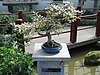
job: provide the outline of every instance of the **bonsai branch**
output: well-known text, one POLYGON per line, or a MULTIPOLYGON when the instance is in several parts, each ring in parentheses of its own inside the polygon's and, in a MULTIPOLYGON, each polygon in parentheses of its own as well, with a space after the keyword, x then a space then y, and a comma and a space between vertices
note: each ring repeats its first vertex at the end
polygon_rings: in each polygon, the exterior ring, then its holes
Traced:
POLYGON ((50 32, 50 31, 52 27, 52 25, 49 25, 47 28, 46 34, 45 32, 44 34, 39 32, 38 33, 39 35, 46 36, 48 37, 48 41, 46 42, 50 43, 52 40, 51 41, 52 38, 50 32))

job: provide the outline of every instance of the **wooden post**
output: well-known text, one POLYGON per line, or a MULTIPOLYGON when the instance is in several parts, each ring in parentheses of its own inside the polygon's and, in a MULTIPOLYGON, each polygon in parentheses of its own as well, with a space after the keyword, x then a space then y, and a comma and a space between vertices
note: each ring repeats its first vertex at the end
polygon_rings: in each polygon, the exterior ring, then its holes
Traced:
POLYGON ((71 28, 70 39, 71 44, 72 43, 76 42, 77 36, 77 27, 80 23, 80 19, 76 19, 76 21, 72 22, 71 24, 71 28))
POLYGON ((99 10, 97 14, 97 18, 96 29, 96 34, 95 32, 96 37, 99 37, 100 35, 100 12, 99 10))
MULTIPOLYGON (((81 6, 77 6, 76 10, 82 11, 81 10, 81 6)), ((81 15, 82 14, 77 12, 77 17, 81 15)))
POLYGON ((81 10, 81 6, 77 6, 76 10, 82 11, 81 10))
POLYGON ((24 14, 24 11, 22 10, 18 10, 18 19, 25 19, 23 18, 24 14))
POLYGON ((24 16, 23 18, 24 15, 23 12, 24 14, 23 10, 19 10, 18 13, 18 18, 15 22, 16 24, 20 24, 20 26, 22 22, 23 24, 24 20, 24 16))

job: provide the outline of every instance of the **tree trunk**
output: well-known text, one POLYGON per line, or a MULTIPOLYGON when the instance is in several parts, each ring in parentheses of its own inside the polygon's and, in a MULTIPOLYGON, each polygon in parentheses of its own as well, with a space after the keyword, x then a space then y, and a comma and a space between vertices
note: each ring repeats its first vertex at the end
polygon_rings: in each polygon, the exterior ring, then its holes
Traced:
POLYGON ((48 42, 47 40, 48 43, 51 42, 52 37, 51 36, 49 29, 46 33, 48 38, 48 42))

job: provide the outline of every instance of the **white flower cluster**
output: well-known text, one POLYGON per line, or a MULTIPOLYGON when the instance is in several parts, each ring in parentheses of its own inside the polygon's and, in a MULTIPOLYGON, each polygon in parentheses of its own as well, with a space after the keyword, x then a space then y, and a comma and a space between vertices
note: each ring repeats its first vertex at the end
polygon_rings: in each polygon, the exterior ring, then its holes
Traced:
POLYGON ((25 23, 27 22, 23 23, 20 25, 15 25, 14 31, 16 31, 20 34, 23 34, 27 36, 28 35, 33 34, 34 30, 33 24, 29 23, 25 23))
POLYGON ((47 16, 52 19, 53 18, 57 20, 59 20, 60 19, 65 21, 66 22, 71 22, 75 20, 76 18, 76 16, 74 15, 76 15, 78 11, 76 11, 72 4, 73 3, 68 2, 68 3, 61 5, 52 5, 51 3, 51 6, 47 8, 46 9, 47 16))

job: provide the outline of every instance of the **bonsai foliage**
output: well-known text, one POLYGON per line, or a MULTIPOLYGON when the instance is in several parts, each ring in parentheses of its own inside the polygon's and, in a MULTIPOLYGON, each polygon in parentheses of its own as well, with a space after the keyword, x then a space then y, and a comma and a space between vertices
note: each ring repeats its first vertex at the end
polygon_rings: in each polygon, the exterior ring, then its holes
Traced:
POLYGON ((54 31, 58 32, 59 30, 57 29, 64 27, 64 23, 67 24, 65 23, 70 23, 76 19, 76 16, 75 16, 78 11, 76 11, 74 7, 73 8, 72 3, 65 3, 67 4, 55 5, 51 4, 49 7, 45 8, 46 14, 46 16, 44 17, 38 14, 39 13, 32 12, 36 15, 35 16, 33 24, 35 25, 36 29, 36 30, 40 31, 43 30, 44 27, 45 31, 50 30, 47 28, 51 26, 50 31, 54 31))
POLYGON ((16 49, 10 48, 0 47, 0 75, 31 75, 31 74, 33 71, 32 65, 33 67, 32 58, 27 54, 23 54, 22 51, 14 50, 16 49))
POLYGON ((35 25, 35 29, 38 33, 39 32, 40 35, 47 35, 48 36, 48 40, 47 43, 51 43, 52 39, 51 36, 51 32, 56 32, 57 33, 61 32, 60 29, 65 27, 64 26, 64 25, 72 22, 76 20, 77 17, 75 16, 77 12, 78 13, 78 11, 76 11, 74 7, 73 8, 72 3, 68 2, 69 3, 58 5, 54 5, 52 4, 44 10, 46 11, 46 16, 45 17, 40 15, 37 13, 33 12, 35 15, 34 22, 33 20, 33 25, 35 25), (43 30, 47 32, 45 34, 41 34, 40 31, 44 31, 43 30))

